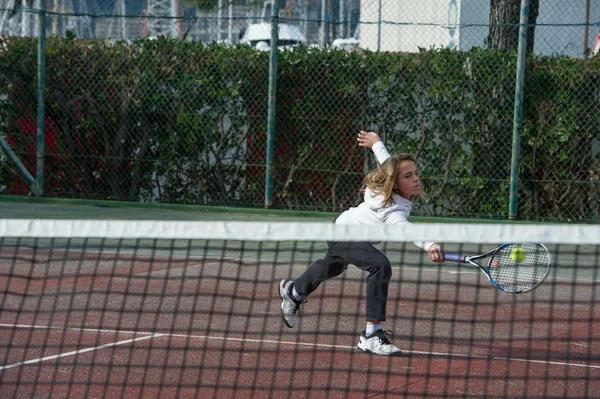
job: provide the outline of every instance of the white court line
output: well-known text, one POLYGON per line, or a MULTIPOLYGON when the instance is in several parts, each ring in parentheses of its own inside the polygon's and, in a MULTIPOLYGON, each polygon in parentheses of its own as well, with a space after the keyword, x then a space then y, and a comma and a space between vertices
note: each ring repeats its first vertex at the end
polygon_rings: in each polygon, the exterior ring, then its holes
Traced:
MULTIPOLYGON (((357 348, 353 346, 321 344, 287 341, 241 338, 183 334, 174 334, 126 331, 95 329, 86 329, 62 327, 23 325, 0 324, 0 327, 39 329, 66 330, 107 333, 105 332, 128 334, 150 334, 143 337, 121 341, 92 348, 32 360, 13 364, 5 366, 0 366, 0 370, 18 366, 57 358, 100 349, 104 348, 157 337, 165 337, 165 336, 177 338, 231 341, 281 345, 334 348, 353 350, 357 348)), ((419 351, 409 350, 402 350, 403 353, 433 356, 470 359, 488 360, 511 361, 549 365, 586 368, 591 369, 600 369, 600 365, 592 365, 561 362, 492 356, 452 353, 419 351)))
MULTIPOLYGON (((45 357, 34 359, 29 360, 21 362, 0 366, 0 371, 24 365, 32 364, 64 357, 73 356, 83 353, 100 350, 106 348, 130 343, 143 340, 151 339, 157 337, 163 336, 166 334, 152 334, 152 335, 120 341, 109 343, 94 347, 73 351, 45 357)), ((44 328, 37 326, 28 326, 31 328, 44 328)), ((92 331, 89 329, 85 329, 85 331, 92 331)), ((6 326, 5 324, 1 324, 2 327, 6 326)), ((26 328, 22 326, 18 326, 21 328, 26 328)))

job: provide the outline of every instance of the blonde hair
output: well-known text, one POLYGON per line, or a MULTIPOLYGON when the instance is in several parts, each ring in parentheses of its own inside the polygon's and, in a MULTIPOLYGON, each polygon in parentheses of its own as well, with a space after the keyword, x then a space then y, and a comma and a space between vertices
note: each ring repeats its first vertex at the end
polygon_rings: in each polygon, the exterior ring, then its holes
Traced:
POLYGON ((390 157, 375 169, 368 174, 364 179, 364 185, 372 191, 376 195, 384 195, 382 206, 388 206, 394 204, 393 195, 394 193, 402 195, 396 185, 400 164, 404 161, 413 161, 416 165, 416 160, 411 154, 398 154, 390 157))

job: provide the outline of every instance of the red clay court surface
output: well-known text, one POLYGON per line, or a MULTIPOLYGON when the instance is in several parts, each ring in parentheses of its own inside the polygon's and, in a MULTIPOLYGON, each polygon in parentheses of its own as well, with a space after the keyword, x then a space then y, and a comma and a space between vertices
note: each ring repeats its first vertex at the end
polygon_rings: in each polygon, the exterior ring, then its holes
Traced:
POLYGON ((0 301, 0 398, 44 397, 95 398, 211 398, 360 398, 510 397, 571 398, 597 397, 600 387, 600 318, 596 281, 552 278, 532 293, 511 296, 492 288, 480 273, 450 273, 424 268, 394 269, 389 295, 387 328, 393 332, 392 341, 403 349, 402 356, 394 358, 377 357, 359 352, 355 344, 364 324, 364 273, 352 266, 343 275, 322 285, 302 309, 300 325, 288 330, 280 320, 280 301, 275 291, 279 279, 299 275, 306 267, 305 261, 291 263, 212 258, 122 254, 73 252, 6 248, 0 250, 0 301))

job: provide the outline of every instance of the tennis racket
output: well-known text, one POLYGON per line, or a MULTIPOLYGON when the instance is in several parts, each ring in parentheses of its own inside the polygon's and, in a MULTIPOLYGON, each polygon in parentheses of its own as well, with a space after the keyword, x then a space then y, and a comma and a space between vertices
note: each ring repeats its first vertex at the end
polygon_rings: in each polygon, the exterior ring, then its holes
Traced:
POLYGON ((545 280, 550 271, 551 261, 550 253, 544 245, 537 243, 511 243, 502 245, 487 253, 475 256, 465 256, 457 254, 444 254, 445 260, 467 264, 477 267, 482 271, 493 285, 502 291, 513 293, 522 293, 533 290, 545 280), (484 268, 478 261, 489 258, 488 265, 484 268))

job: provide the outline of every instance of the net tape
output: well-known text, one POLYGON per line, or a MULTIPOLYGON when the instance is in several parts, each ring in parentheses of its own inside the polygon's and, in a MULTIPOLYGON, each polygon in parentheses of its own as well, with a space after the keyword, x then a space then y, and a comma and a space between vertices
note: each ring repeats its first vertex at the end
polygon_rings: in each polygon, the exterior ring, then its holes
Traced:
POLYGON ((136 220, 50 220, 21 219, 0 219, 0 237, 97 238, 151 238, 240 240, 259 241, 329 241, 342 238, 349 241, 393 242, 432 241, 454 243, 485 243, 536 242, 553 244, 600 245, 600 225, 561 225, 507 224, 466 224, 428 223, 397 226, 381 225, 336 225, 331 223, 305 222, 228 222, 222 221, 206 222, 158 221, 136 220))

